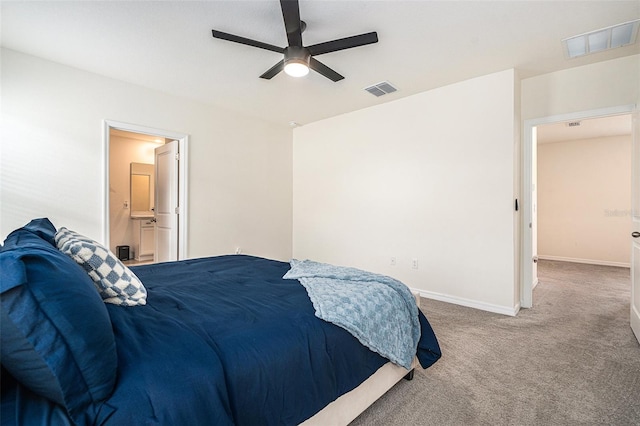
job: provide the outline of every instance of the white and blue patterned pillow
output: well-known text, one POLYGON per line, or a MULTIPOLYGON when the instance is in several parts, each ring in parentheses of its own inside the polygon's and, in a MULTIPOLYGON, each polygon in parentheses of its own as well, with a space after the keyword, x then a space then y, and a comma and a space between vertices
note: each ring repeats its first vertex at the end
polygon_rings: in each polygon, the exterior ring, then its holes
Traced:
POLYGON ((145 287, 135 274, 127 267, 109 250, 95 241, 63 227, 56 232, 55 239, 58 249, 70 257, 84 268, 93 281, 104 302, 124 306, 130 306, 145 305, 147 294, 145 287))

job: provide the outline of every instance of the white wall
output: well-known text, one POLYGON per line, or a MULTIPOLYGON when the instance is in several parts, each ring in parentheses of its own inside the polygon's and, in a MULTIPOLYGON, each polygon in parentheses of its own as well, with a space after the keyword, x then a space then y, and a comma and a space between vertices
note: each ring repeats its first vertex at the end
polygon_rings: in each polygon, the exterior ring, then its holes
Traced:
POLYGON ((640 101, 640 54, 568 69, 522 80, 522 120, 542 118, 571 113, 636 104, 640 101))
POLYGON ((538 253, 541 258, 630 267, 630 253, 629 236, 631 229, 631 135, 539 144, 538 149, 538 253))
POLYGON ((516 145, 515 72, 510 70, 443 87, 388 103, 342 115, 298 128, 294 132, 293 176, 294 188, 293 257, 353 266, 394 276, 427 296, 503 313, 514 314, 516 295, 514 231, 516 227, 514 208, 516 145), (418 258, 418 269, 411 269, 412 258, 418 258), (395 257, 398 264, 390 266, 390 258, 395 257))
POLYGON ((98 239, 103 239, 104 169, 103 123, 105 119, 189 134, 189 214, 188 257, 231 253, 239 246, 247 253, 285 260, 291 257, 292 185, 292 161, 291 130, 285 125, 277 125, 72 68, 2 48, 1 56, 2 124, 2 146, 0 194, 0 238, 4 239, 9 232, 35 217, 48 216, 57 227, 66 226, 98 239))

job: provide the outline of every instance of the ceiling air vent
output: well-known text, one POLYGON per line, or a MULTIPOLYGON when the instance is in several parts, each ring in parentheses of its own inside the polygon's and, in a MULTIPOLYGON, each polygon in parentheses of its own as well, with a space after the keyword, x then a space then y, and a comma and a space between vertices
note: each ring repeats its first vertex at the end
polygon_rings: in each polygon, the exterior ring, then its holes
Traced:
POLYGON ((386 81, 381 82, 365 88, 366 91, 378 97, 397 91, 397 89, 390 83, 386 81))
POLYGON ((565 55, 569 59, 592 53, 625 46, 636 43, 640 25, 640 19, 635 20, 593 31, 564 39, 562 42, 565 55))

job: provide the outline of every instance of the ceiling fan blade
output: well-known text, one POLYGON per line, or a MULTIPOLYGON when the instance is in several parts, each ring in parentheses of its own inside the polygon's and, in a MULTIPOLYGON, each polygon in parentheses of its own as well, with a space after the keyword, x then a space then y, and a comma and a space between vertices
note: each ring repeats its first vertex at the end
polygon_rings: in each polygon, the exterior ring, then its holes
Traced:
POLYGON ((276 64, 260 76, 260 78, 267 79, 271 79, 281 71, 284 69, 284 60, 281 60, 276 64))
POLYGON ((295 46, 302 47, 302 40, 301 36, 302 32, 300 15, 299 10, 299 4, 298 0, 280 0, 281 7, 289 46, 295 46))
POLYGON ((307 48, 312 56, 319 55, 360 46, 371 44, 378 42, 377 32, 372 32, 326 42, 313 45, 307 47, 307 48))
POLYGON ((336 82, 345 78, 341 75, 312 57, 310 59, 309 67, 315 71, 328 78, 335 82, 336 82))
POLYGON ((284 53, 284 48, 272 45, 258 41, 249 39, 231 34, 215 30, 212 30, 212 34, 214 38, 216 38, 238 43, 255 47, 279 53, 284 53))

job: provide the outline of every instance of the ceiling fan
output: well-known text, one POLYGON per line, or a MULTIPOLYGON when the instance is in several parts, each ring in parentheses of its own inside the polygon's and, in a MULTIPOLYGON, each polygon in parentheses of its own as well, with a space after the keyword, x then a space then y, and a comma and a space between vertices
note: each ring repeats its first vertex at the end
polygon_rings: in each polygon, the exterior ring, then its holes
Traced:
POLYGON ((313 57, 315 56, 378 42, 377 32, 372 32, 321 43, 305 47, 302 43, 302 34, 306 27, 306 23, 300 19, 299 6, 298 0, 280 0, 284 23, 288 41, 288 46, 283 48, 258 41, 215 30, 212 30, 213 37, 276 52, 283 54, 284 58, 260 76, 259 78, 270 79, 283 70, 288 74, 297 77, 307 75, 310 68, 335 82, 345 78, 313 57))

